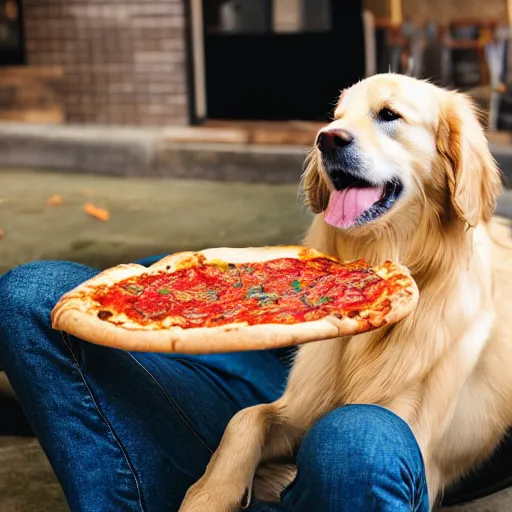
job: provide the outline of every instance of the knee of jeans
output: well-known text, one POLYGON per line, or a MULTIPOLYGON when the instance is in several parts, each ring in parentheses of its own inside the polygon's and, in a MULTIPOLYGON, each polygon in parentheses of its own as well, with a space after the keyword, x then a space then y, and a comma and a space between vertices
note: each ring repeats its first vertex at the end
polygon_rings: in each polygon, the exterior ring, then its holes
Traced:
POLYGON ((49 312, 62 295, 91 276, 88 267, 71 262, 37 261, 16 267, 0 277, 0 326, 16 322, 21 317, 32 317, 37 313, 41 313, 49 317, 49 312))
POLYGON ((320 479, 331 482, 348 478, 352 481, 356 478, 367 481, 374 481, 378 476, 395 470, 402 475, 405 469, 413 479, 423 471, 423 463, 420 451, 411 429, 403 420, 389 410, 375 405, 349 405, 337 409, 328 414, 316 423, 305 437, 298 458, 299 473, 306 472, 309 481, 320 479))

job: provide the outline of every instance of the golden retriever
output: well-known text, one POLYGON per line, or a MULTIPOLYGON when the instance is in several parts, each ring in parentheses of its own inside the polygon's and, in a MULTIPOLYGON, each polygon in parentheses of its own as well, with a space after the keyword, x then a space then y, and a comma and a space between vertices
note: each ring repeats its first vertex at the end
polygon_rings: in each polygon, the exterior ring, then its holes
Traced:
MULTIPOLYGON (((410 425, 423 454, 431 507, 436 503, 444 488, 487 457, 512 423, 512 317, 507 310, 512 289, 511 246, 492 242, 493 228, 508 236, 508 228, 493 223, 492 217, 501 187, 501 175, 492 157, 473 104, 465 95, 436 87, 430 83, 395 74, 382 74, 363 80, 343 92, 336 107, 333 121, 319 132, 302 180, 307 205, 317 214, 306 238, 306 245, 346 260, 365 258, 374 265, 390 259, 408 266, 419 287, 420 297, 416 311, 398 324, 349 338, 327 340, 300 346, 284 395, 275 402, 241 410, 231 421, 203 477, 189 489, 180 512, 225 512, 238 510, 253 487, 253 479, 259 464, 293 454, 304 435, 319 418, 335 408, 352 403, 381 405, 393 411, 410 425)), ((293 470, 287 467, 268 469, 264 497, 293 478, 293 470)))

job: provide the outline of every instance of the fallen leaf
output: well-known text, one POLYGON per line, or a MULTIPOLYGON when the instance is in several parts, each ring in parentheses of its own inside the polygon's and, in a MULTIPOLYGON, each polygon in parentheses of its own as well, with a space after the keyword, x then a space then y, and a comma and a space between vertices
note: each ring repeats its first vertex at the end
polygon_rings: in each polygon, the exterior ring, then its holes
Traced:
POLYGON ((57 206, 63 204, 64 200, 63 200, 62 196, 58 195, 59 194, 54 194, 47 199, 47 204, 50 206, 57 206))
POLYGON ((5 231, 2 229, 0 229, 0 240, 4 238, 5 236, 5 231))
POLYGON ((85 203, 83 208, 85 213, 100 220, 105 222, 109 220, 110 214, 108 210, 96 206, 91 203, 85 203))

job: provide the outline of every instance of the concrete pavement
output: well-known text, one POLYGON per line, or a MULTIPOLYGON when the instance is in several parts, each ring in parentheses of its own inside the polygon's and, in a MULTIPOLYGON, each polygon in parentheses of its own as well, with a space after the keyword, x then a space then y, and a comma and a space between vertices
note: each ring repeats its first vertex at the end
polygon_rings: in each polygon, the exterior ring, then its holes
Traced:
MULTIPOLYGON (((17 264, 38 259, 69 259, 102 268, 149 255, 216 246, 240 246, 296 243, 300 241, 310 221, 310 217, 297 199, 297 184, 272 185, 268 184, 174 180, 159 181, 152 179, 128 178, 122 179, 109 177, 15 169, 0 170, 0 227, 6 235, 0 240, 0 275, 17 264), (102 222, 85 214, 82 208, 86 200, 109 210, 111 216, 109 222, 102 222), (47 199, 56 193, 61 196, 63 203, 54 207, 47 204, 47 199)), ((35 441, 0 437, 0 512, 63 512, 67 510, 60 490, 46 459, 35 441)), ((512 508, 512 491, 505 492, 455 510, 459 512, 509 512, 512 508)), ((500 200, 498 213, 512 217, 512 191, 506 191, 500 200)))
MULTIPOLYGON (((0 228, 5 233, 0 242, 0 275, 15 265, 38 259, 69 259, 101 268, 153 254, 168 253, 183 250, 195 250, 213 246, 239 246, 298 243, 308 227, 311 218, 297 198, 298 184, 266 184, 177 180, 123 179, 101 176, 81 175, 14 169, 0 170, 0 228), (85 215, 82 208, 85 201, 110 210, 110 221, 105 223, 85 215), (48 206, 46 200, 55 193, 62 197, 63 203, 57 206, 48 206)), ((512 190, 506 190, 500 199, 497 212, 512 218, 512 190)))
POLYGON ((272 185, 178 180, 123 179, 101 176, 80 175, 26 170, 0 170, 0 229, 4 230, 5 236, 0 242, 0 274, 15 265, 37 259, 70 259, 101 268, 148 255, 206 248, 210 246, 243 246, 299 242, 311 219, 297 198, 297 184, 272 185), (110 211, 110 221, 104 223, 86 215, 81 208, 87 200, 110 211), (55 194, 61 195, 63 203, 57 206, 47 206, 46 199, 55 194))

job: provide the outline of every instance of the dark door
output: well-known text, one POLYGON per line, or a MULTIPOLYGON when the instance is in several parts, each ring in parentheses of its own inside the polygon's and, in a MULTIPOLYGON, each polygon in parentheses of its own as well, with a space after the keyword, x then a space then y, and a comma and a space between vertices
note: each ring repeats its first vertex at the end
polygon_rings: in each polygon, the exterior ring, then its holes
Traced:
POLYGON ((276 120, 324 120, 332 111, 339 91, 364 76, 364 54, 361 4, 360 0, 203 0, 205 27, 205 46, 207 117, 211 119, 276 120), (293 4, 296 10, 290 10, 287 5, 293 4), (282 2, 281 7, 273 2, 282 2))
POLYGON ((20 0, 0 0, 0 66, 7 66, 24 64, 25 61, 24 52, 22 22, 22 6, 20 0))

